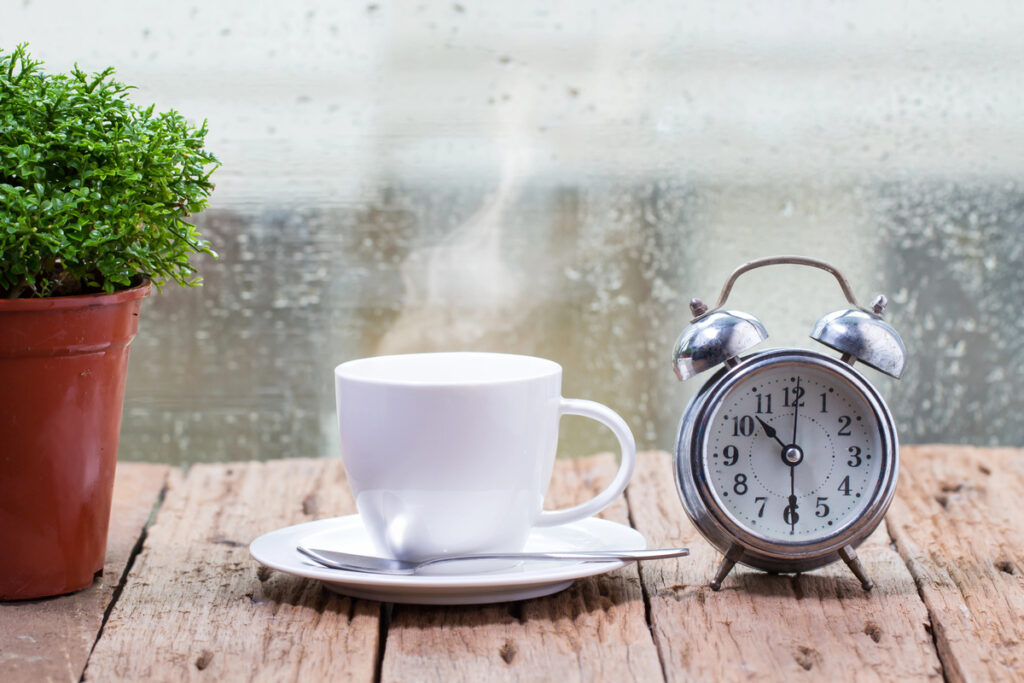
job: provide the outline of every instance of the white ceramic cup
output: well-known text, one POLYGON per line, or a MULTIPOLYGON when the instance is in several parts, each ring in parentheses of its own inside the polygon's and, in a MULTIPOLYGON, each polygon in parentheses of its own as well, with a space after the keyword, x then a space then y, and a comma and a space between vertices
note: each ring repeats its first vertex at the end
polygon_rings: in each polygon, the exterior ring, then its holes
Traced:
POLYGON ((596 402, 561 398, 561 366, 550 360, 526 356, 488 353, 456 352, 372 357, 343 363, 335 368, 337 407, 343 461, 362 521, 380 551, 400 559, 414 560, 441 555, 522 550, 532 527, 564 524, 591 516, 608 506, 626 487, 635 465, 635 442, 626 422, 612 410, 596 402), (621 449, 621 467, 609 487, 587 502, 565 510, 542 510, 555 459, 560 416, 565 414, 582 415, 603 423, 617 436, 621 449))

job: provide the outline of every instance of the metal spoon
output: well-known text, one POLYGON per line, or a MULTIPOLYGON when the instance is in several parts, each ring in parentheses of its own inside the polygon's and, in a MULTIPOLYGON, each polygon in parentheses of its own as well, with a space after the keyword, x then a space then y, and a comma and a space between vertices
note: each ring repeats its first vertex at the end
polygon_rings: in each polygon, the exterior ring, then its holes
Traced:
POLYGON ((296 550, 318 563, 329 568, 360 572, 396 575, 409 575, 414 574, 424 567, 444 562, 472 560, 549 560, 590 562, 613 561, 633 561, 687 556, 690 552, 685 548, 677 548, 625 551, 584 551, 499 553, 436 557, 417 562, 339 552, 321 549, 312 549, 299 545, 296 550))

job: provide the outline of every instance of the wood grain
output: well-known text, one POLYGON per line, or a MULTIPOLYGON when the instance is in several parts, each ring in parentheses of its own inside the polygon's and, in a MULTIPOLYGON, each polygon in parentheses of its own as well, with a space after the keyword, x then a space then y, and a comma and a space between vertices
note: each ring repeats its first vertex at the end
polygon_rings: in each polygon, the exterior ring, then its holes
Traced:
POLYGON ((102 575, 88 588, 69 595, 47 599, 0 603, 0 671, 5 682, 34 681, 78 681, 100 630, 104 614, 119 584, 145 526, 164 486, 170 468, 164 465, 132 463, 117 463, 106 556, 102 575))
POLYGON ((86 680, 108 681, 129 680, 373 680, 376 661, 380 604, 337 596, 313 582, 263 569, 249 557, 247 545, 259 534, 294 523, 355 512, 340 460, 294 460, 259 463, 194 466, 185 478, 172 478, 164 503, 85 671, 86 680))
MULTIPOLYGON (((387 638, 382 671, 384 681, 523 680, 595 681, 662 680, 662 671, 646 620, 644 602, 635 564, 613 572, 580 580, 559 594, 533 600, 488 606, 448 607, 395 606, 387 638)), ((549 508, 569 506, 597 494, 613 477, 617 467, 611 455, 556 462, 556 470, 546 502, 549 508)), ((617 522, 628 523, 628 510, 621 497, 600 516, 617 522)))
MULTIPOLYGON (((652 546, 688 545, 691 558, 653 561, 580 581, 558 595, 517 603, 468 607, 391 606, 334 595, 315 583, 262 569, 248 557, 247 545, 256 535, 281 526, 355 511, 339 460, 300 460, 196 466, 185 476, 162 465, 119 465, 105 574, 93 587, 68 597, 0 605, 0 678, 6 681, 67 680, 97 680, 441 680, 729 680, 750 678, 872 680, 906 679, 1001 680, 1024 677, 1024 450, 922 445, 904 448, 901 481, 886 523, 859 550, 876 589, 866 594, 842 563, 798 576, 769 575, 739 566, 717 594, 706 587, 720 557, 689 523, 676 494, 670 457, 663 453, 642 453, 626 499, 619 500, 602 516, 638 527, 652 546), (165 481, 168 493, 97 643, 99 627, 165 481)), ((610 455, 557 463, 548 506, 566 506, 593 494, 612 478, 615 466, 610 455)))
POLYGON ((651 546, 683 545, 691 548, 690 558, 641 563, 640 572, 649 601, 654 636, 668 680, 706 680, 725 681, 751 678, 837 680, 941 679, 942 673, 928 628, 929 620, 909 571, 891 546, 884 525, 858 551, 876 587, 866 593, 842 562, 799 576, 771 575, 738 565, 717 593, 707 588, 721 557, 701 536, 686 517, 676 492, 670 455, 656 452, 640 454, 638 467, 627 494, 635 526, 646 535, 651 546))
POLYGON ((887 517, 891 533, 916 582, 932 619, 936 643, 949 681, 1024 679, 1024 477, 1024 449, 983 449, 960 446, 920 446, 902 448, 903 469, 898 493, 887 517))

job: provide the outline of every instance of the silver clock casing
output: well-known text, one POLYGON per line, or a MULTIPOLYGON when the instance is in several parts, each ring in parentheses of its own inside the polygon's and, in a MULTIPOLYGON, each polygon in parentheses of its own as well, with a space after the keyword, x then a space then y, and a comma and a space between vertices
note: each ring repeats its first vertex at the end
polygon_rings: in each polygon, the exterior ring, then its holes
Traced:
POLYGON ((887 511, 895 491, 899 468, 898 441, 892 416, 883 399, 866 379, 846 363, 813 351, 800 349, 770 349, 743 358, 734 366, 724 368, 709 379, 691 400, 683 414, 676 446, 674 471, 677 488, 688 516, 704 537, 723 554, 742 550, 739 563, 767 571, 784 572, 806 571, 826 565, 840 559, 839 550, 848 546, 854 549, 875 530, 887 511), (841 527, 815 540, 783 542, 766 538, 750 532, 725 509, 719 506, 711 492, 703 460, 705 456, 703 445, 709 420, 715 408, 735 385, 754 374, 783 362, 811 365, 836 375, 854 388, 869 406, 877 423, 884 455, 877 483, 862 514, 841 527))

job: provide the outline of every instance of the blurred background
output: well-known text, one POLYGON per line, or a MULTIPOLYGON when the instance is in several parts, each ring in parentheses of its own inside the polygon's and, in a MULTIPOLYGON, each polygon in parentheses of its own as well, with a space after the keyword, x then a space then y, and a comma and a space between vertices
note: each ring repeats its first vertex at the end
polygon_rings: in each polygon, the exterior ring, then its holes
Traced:
MULTIPOLYGON (((146 301, 131 359, 120 458, 178 463, 337 455, 332 367, 350 358, 394 352, 473 349, 545 355, 564 365, 563 394, 605 402, 625 416, 642 448, 672 449, 679 416, 706 375, 679 384, 671 371, 672 342, 689 321, 688 299, 715 300, 731 269, 755 257, 793 253, 829 260, 847 276, 862 304, 881 292, 890 296, 888 319, 903 336, 911 357, 900 382, 863 368, 891 404, 903 441, 1023 446, 1024 250, 1024 14, 1014 2, 868 0, 860 3, 653 2, 337 2, 4 0, 0 44, 6 51, 25 41, 49 71, 114 66, 140 102, 209 121, 208 148, 223 160, 210 208, 195 220, 222 258, 197 261, 206 286, 188 292, 168 287, 146 301)), ((764 344, 820 348, 807 336, 818 317, 846 303, 833 279, 821 271, 782 266, 741 277, 729 306, 758 315, 773 336, 764 344)), ((561 454, 569 457, 614 448, 612 436, 576 417, 562 422, 561 454)))

